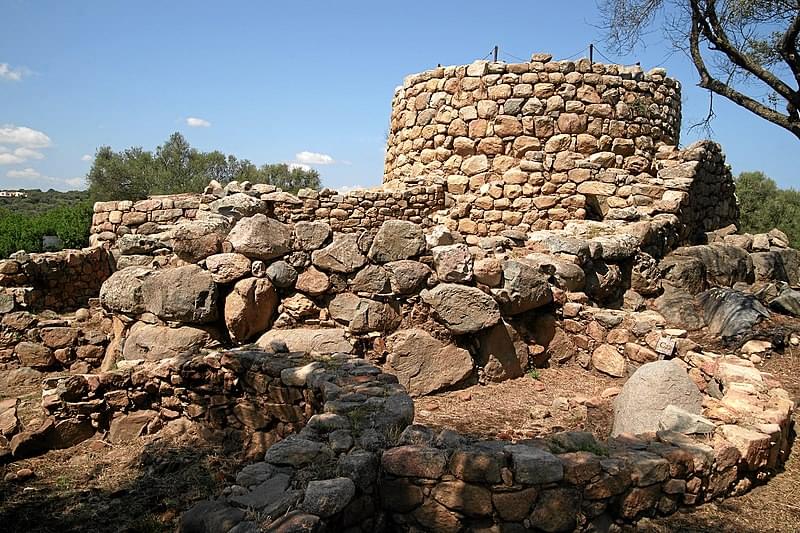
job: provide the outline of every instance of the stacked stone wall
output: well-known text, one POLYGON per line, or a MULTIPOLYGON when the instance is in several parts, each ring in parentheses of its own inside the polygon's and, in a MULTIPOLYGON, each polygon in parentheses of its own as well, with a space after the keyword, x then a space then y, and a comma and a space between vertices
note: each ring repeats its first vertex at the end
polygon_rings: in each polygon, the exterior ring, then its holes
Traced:
POLYGON ((9 259, 0 261, 0 314, 18 310, 35 310, 48 309, 56 311, 73 310, 86 305, 91 298, 96 298, 103 282, 111 275, 112 265, 108 251, 102 248, 95 247, 81 250, 65 250, 54 252, 27 254, 23 252, 15 254, 9 259))

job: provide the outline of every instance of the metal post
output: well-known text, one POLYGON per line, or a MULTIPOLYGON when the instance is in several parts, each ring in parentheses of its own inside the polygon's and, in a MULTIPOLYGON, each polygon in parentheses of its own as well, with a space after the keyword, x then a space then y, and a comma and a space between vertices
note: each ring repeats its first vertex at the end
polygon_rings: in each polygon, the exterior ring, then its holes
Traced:
POLYGON ((589 54, 590 64, 593 65, 593 59, 594 47, 593 43, 590 43, 589 48, 589 54))
POLYGON ((495 45, 493 51, 493 62, 497 63, 498 59, 499 46, 495 45))

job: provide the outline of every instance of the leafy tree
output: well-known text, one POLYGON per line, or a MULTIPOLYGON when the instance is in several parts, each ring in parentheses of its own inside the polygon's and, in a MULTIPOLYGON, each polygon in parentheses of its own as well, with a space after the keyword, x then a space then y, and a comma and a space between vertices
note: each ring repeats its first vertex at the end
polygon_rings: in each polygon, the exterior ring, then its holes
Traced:
POLYGON ((249 181, 253 183, 268 183, 289 191, 295 191, 301 188, 320 188, 319 173, 315 170, 291 169, 285 164, 268 164, 258 167, 248 160, 241 160, 218 151, 202 152, 192 147, 182 135, 176 132, 152 153, 140 147, 134 147, 115 153, 108 145, 98 149, 94 162, 87 176, 91 197, 96 200, 135 200, 154 194, 167 194, 187 192, 200 192, 212 179, 224 184, 234 181, 249 181))
POLYGON ((736 180, 736 193, 739 204, 741 229, 746 232, 753 233, 763 233, 777 227, 786 233, 790 240, 793 247, 800 247, 800 192, 793 189, 780 189, 774 181, 761 172, 742 172, 736 180))
MULTIPOLYGON (((656 20, 663 22, 665 32, 677 50, 684 51, 692 61, 700 78, 699 86, 727 99, 760 117, 785 129, 800 139, 800 51, 800 2, 796 0, 598 0, 607 33, 607 42, 618 51, 630 51, 641 41, 641 37, 656 20)), ((714 116, 711 107, 707 121, 714 116)))
POLYGON ((42 251, 42 237, 46 235, 57 235, 66 248, 78 248, 88 245, 89 230, 92 217, 92 204, 86 199, 70 205, 66 204, 41 212, 32 215, 22 211, 0 208, 0 258, 5 257, 14 252, 23 249, 29 252, 35 252, 42 251))

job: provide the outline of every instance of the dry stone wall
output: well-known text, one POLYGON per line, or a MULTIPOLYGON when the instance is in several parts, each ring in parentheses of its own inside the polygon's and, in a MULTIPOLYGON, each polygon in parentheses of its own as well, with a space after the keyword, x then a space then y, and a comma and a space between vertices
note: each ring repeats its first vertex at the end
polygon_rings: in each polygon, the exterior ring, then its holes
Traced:
POLYGON ((659 68, 645 74, 640 68, 567 61, 552 61, 549 55, 535 55, 530 63, 510 64, 480 61, 467 66, 442 67, 408 77, 393 98, 384 180, 386 187, 401 188, 410 184, 443 184, 452 198, 439 221, 470 235, 496 235, 505 230, 561 229, 567 221, 587 218, 633 220, 651 218, 660 213, 685 212, 682 220, 693 226, 686 233, 695 234, 694 226, 700 224, 706 232, 736 221, 731 179, 720 159, 720 148, 708 145, 685 154, 675 149, 680 129, 680 85, 659 68), (688 202, 685 194, 691 185, 674 179, 689 176, 703 183, 695 187, 699 198, 688 202), (679 165, 686 159, 700 163, 681 167, 682 172, 660 174, 662 165, 679 165), (706 201, 708 195, 719 200, 715 205, 706 201))
POLYGON ((96 298, 103 282, 111 275, 112 267, 110 255, 106 249, 96 247, 79 250, 66 250, 55 252, 29 254, 22 252, 15 253, 8 260, 0 260, 0 315, 16 310, 35 310, 48 309, 57 311, 74 310, 87 304, 90 298, 96 298))

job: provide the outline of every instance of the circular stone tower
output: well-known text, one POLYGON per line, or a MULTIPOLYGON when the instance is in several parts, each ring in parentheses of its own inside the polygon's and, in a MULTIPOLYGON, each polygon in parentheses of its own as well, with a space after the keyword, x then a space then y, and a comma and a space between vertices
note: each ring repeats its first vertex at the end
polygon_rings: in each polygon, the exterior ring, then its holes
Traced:
POLYGON ((562 227, 565 220, 604 217, 604 212, 615 206, 602 199, 613 198, 620 187, 655 177, 654 164, 659 147, 677 145, 680 128, 680 84, 658 68, 645 73, 639 66, 628 67, 577 61, 553 61, 549 55, 535 54, 529 63, 512 64, 479 61, 470 65, 441 67, 407 77, 394 94, 385 164, 384 184, 388 188, 404 188, 411 185, 443 184, 455 201, 449 208, 458 210, 459 228, 469 233, 494 233, 493 226, 525 230, 562 227))

